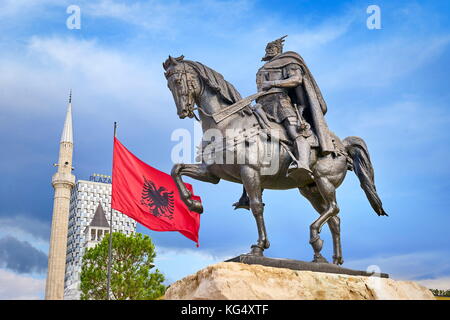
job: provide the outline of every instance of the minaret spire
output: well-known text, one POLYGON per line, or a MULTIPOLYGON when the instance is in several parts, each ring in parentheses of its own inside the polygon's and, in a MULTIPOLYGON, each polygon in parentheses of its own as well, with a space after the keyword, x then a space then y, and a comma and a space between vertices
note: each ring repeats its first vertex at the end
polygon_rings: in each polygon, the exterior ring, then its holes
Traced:
POLYGON ((67 109, 67 111, 64 126, 61 137, 61 143, 64 142, 68 142, 73 143, 73 139, 72 120, 72 90, 70 90, 69 101, 67 109))
POLYGON ((49 300, 62 300, 64 296, 64 284, 66 257, 69 209, 70 207, 70 199, 71 191, 75 184, 75 177, 72 173, 73 140, 72 125, 72 95, 70 91, 68 106, 60 143, 59 157, 57 167, 57 171, 52 178, 52 185, 54 189, 54 199, 52 223, 48 261, 48 269, 45 298, 49 300))

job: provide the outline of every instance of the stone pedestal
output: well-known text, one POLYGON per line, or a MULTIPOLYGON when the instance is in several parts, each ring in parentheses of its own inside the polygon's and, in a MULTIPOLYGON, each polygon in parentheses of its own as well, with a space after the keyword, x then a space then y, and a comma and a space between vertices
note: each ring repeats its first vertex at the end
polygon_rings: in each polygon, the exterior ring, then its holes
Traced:
POLYGON ((271 267, 254 264, 252 265, 234 262, 222 262, 205 268, 172 284, 164 295, 166 300, 294 300, 373 300, 398 299, 435 300, 433 294, 426 288, 414 282, 406 281, 397 281, 387 278, 369 276, 359 276, 318 272, 271 267))

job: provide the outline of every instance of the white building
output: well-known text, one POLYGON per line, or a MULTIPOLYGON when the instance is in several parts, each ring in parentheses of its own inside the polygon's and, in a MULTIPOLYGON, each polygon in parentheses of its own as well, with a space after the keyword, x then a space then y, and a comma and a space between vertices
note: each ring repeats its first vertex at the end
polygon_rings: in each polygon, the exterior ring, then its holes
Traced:
MULTIPOLYGON (((84 180, 78 180, 71 195, 67 244, 67 250, 64 292, 64 299, 72 300, 79 299, 81 293, 79 289, 80 281, 81 261, 85 248, 89 248, 94 246, 102 239, 104 234, 109 232, 110 215, 111 205, 111 181, 110 177, 101 175, 91 175, 90 181, 84 180)), ((136 231, 136 222, 127 216, 117 211, 113 210, 113 221, 112 226, 113 232, 119 232, 129 235, 136 231)))

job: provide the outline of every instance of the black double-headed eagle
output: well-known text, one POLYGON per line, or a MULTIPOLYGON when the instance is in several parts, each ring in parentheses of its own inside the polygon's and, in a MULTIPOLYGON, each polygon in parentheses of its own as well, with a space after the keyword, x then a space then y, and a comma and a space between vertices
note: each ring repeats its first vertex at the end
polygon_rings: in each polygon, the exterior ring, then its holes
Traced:
POLYGON ((148 206, 150 213, 156 217, 165 217, 169 219, 173 219, 174 205, 174 192, 169 192, 165 187, 161 186, 158 189, 152 181, 148 180, 144 177, 144 182, 142 194, 142 198, 141 203, 148 206))

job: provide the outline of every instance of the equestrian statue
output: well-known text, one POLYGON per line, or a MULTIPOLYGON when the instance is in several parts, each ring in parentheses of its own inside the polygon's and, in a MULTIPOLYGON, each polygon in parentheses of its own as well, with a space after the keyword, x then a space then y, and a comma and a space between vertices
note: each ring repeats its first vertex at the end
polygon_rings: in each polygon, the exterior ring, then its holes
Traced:
POLYGON ((202 181, 216 184, 222 179, 243 184, 243 195, 234 205, 235 209, 250 209, 255 219, 259 238, 247 255, 263 256, 263 251, 270 246, 263 217, 264 207, 262 196, 264 189, 284 190, 298 188, 301 194, 308 199, 320 216, 310 226, 310 243, 314 251, 313 262, 328 263, 321 253, 323 242, 319 233, 326 222, 332 235, 334 253, 333 264, 343 265, 340 231, 339 209, 336 199, 336 189, 343 183, 347 170, 354 171, 374 211, 380 216, 386 215, 374 183, 374 172, 366 144, 361 138, 352 136, 341 140, 329 129, 324 117, 327 111, 327 106, 318 85, 303 59, 298 53, 290 51, 283 52, 284 36, 267 44, 262 66, 256 74, 257 93, 245 98, 219 73, 199 62, 185 60, 183 56, 176 58, 170 56, 163 64, 169 89, 172 93, 180 119, 196 117, 201 123, 203 135, 197 158, 200 163, 190 164, 179 163, 174 165, 171 174, 176 183, 183 200, 191 211, 202 213, 204 209, 199 201, 191 199, 191 194, 182 181, 183 175, 202 181))

